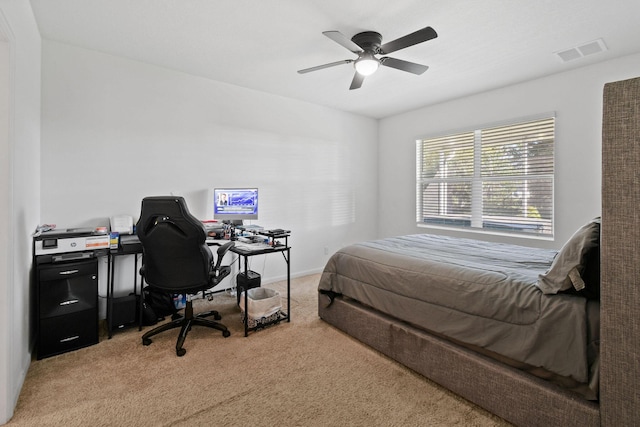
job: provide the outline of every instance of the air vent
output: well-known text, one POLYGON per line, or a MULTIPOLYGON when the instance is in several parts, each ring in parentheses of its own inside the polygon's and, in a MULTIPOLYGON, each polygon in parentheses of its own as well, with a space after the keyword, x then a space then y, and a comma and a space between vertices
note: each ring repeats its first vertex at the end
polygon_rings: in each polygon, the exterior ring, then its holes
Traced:
POLYGON ((563 62, 567 62, 587 56, 606 51, 607 47, 602 39, 599 39, 583 44, 579 46, 556 52, 555 53, 560 59, 563 62))

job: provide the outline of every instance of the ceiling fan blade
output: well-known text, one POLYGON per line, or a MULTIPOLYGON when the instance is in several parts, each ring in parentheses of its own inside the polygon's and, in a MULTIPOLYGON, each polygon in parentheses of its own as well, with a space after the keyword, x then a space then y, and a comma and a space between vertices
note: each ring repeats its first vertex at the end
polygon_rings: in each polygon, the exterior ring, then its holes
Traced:
POLYGON ((354 60, 340 60, 342 61, 338 61, 326 64, 308 68, 301 70, 296 71, 300 74, 302 74, 319 70, 331 67, 354 62, 354 60))
POLYGON ((362 86, 365 76, 357 72, 356 72, 353 79, 349 89, 351 90, 360 88, 362 86))
POLYGON ((363 51, 358 45, 338 31, 324 31, 323 34, 337 43, 341 45, 352 52, 357 54, 363 51))
POLYGON ((437 37, 436 31, 430 27, 426 27, 415 32, 399 38, 390 42, 383 44, 380 49, 380 54, 387 54, 420 43, 424 42, 437 37))
POLYGON ((385 66, 408 72, 418 75, 420 75, 425 72, 428 68, 428 66, 406 61, 388 57, 380 58, 380 63, 385 66))

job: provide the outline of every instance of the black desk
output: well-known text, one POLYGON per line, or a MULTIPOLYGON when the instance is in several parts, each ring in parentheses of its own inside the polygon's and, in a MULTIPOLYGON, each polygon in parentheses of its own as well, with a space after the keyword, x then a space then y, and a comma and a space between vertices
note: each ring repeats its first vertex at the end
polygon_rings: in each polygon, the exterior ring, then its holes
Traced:
MULTIPOLYGON (((260 249, 256 250, 233 246, 230 251, 239 255, 239 259, 244 260, 244 269, 245 277, 248 277, 248 259, 252 256, 276 253, 281 253, 286 262, 287 270, 287 309, 286 313, 280 312, 277 319, 249 329, 248 322, 248 290, 245 291, 244 302, 244 333, 246 338, 249 331, 253 331, 279 322, 285 320, 289 323, 291 319, 290 304, 290 248, 288 244, 288 235, 281 236, 271 236, 275 243, 269 248, 260 249), (284 243, 277 242, 277 239, 284 239, 284 243)), ((239 270, 242 268, 242 263, 240 263, 239 270)))
MULTIPOLYGON (((275 253, 281 253, 286 262, 287 270, 287 309, 286 313, 280 312, 278 319, 258 326, 253 328, 248 327, 248 294, 249 293, 245 292, 244 328, 246 337, 249 331, 253 331, 279 322, 285 320, 289 323, 291 318, 290 309, 290 248, 288 244, 288 234, 279 236, 270 236, 275 245, 268 248, 256 250, 233 246, 229 251, 238 255, 240 260, 244 261, 244 271, 246 276, 248 271, 248 258, 254 256, 275 253)), ((108 254, 107 287, 107 320, 108 338, 112 337, 113 328, 112 321, 113 313, 115 258, 122 256, 132 255, 135 256, 134 265, 134 283, 133 294, 138 296, 141 300, 143 284, 141 280, 140 294, 137 293, 137 285, 139 272, 138 267, 138 255, 142 253, 142 245, 122 245, 115 249, 111 249, 108 254)), ((217 246, 229 242, 226 240, 215 240, 207 239, 206 242, 208 246, 217 246)), ((142 327, 141 312, 137 322, 140 330, 142 327)), ((239 271, 242 267, 242 261, 239 266, 239 271)))

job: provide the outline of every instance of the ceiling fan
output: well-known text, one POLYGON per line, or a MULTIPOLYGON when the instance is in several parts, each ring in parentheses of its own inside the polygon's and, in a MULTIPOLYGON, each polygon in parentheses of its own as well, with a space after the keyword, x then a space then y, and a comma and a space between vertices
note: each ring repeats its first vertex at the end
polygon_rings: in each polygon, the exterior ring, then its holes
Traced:
POLYGON ((302 74, 343 64, 353 63, 356 71, 350 86, 350 90, 361 88, 365 77, 374 73, 380 65, 389 67, 419 75, 425 72, 428 68, 427 66, 385 56, 377 59, 376 55, 385 55, 438 37, 436 31, 430 27, 426 27, 412 33, 382 45, 382 35, 372 31, 361 32, 349 39, 338 31, 326 31, 322 34, 359 56, 355 59, 349 59, 330 63, 297 71, 302 74))

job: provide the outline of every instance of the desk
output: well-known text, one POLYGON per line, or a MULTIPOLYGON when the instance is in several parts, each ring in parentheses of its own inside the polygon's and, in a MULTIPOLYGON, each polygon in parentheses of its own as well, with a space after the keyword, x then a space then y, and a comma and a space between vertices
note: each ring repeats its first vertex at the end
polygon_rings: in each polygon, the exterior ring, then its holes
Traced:
MULTIPOLYGON (((252 328, 248 328, 248 311, 244 310, 244 326, 245 338, 249 331, 253 331, 284 320, 290 323, 290 248, 288 244, 288 234, 280 236, 271 236, 274 246, 257 250, 241 248, 233 246, 229 251, 238 255, 240 260, 239 271, 244 266, 245 275, 248 275, 248 259, 253 256, 277 253, 281 253, 286 262, 287 270, 287 306, 286 313, 281 312, 277 320, 252 328), (284 244, 279 240, 284 239, 284 244)), ((113 327, 112 322, 114 313, 113 312, 115 264, 116 257, 131 255, 135 255, 134 266, 134 285, 133 294, 138 296, 137 289, 138 273, 138 255, 142 253, 142 245, 122 245, 115 249, 109 250, 108 257, 107 284, 107 318, 108 338, 112 338, 113 327)), ((217 240, 207 239, 206 244, 210 246, 217 246, 229 242, 226 240, 217 240)), ((142 326, 141 312, 137 322, 140 330, 142 326)), ((245 291, 245 303, 244 307, 248 307, 248 295, 245 291)), ((138 298, 142 298, 142 292, 143 284, 141 281, 141 291, 138 298)))
MULTIPOLYGON (((290 322, 291 318, 290 305, 290 248, 288 244, 288 235, 280 237, 285 239, 284 244, 275 242, 273 247, 258 250, 246 249, 239 247, 231 247, 230 251, 237 254, 240 259, 244 261, 244 269, 245 277, 248 277, 248 258, 252 256, 276 253, 281 253, 286 262, 287 270, 287 310, 285 314, 281 312, 277 319, 249 329, 248 322, 248 292, 245 290, 244 303, 244 333, 247 338, 248 332, 277 323, 284 320, 290 322)), ((242 263, 240 263, 239 270, 242 268, 242 263)), ((275 235, 274 241, 279 238, 275 235)))

